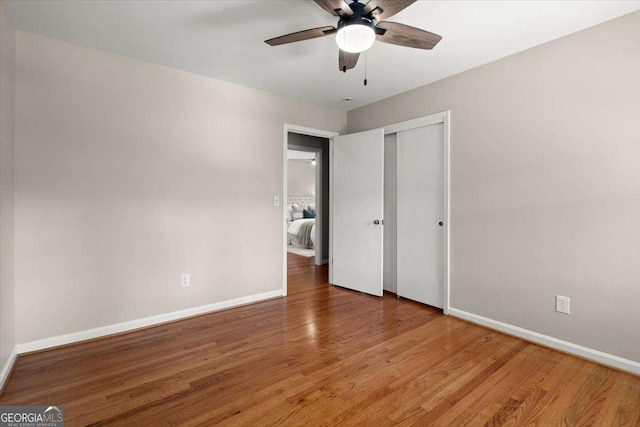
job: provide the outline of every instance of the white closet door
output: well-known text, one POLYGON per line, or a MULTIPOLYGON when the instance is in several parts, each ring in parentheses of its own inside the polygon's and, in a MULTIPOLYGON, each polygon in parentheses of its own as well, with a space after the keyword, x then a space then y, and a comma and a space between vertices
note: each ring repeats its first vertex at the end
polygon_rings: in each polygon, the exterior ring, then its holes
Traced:
POLYGON ((445 227, 440 225, 444 220, 444 125, 440 123, 397 133, 397 295, 437 307, 444 308, 444 251, 445 227))
POLYGON ((333 145, 332 174, 331 226, 332 230, 331 242, 332 248, 331 273, 331 283, 354 290, 382 297, 383 289, 383 229, 382 225, 383 205, 383 164, 384 134, 382 128, 370 131, 335 137, 333 145))

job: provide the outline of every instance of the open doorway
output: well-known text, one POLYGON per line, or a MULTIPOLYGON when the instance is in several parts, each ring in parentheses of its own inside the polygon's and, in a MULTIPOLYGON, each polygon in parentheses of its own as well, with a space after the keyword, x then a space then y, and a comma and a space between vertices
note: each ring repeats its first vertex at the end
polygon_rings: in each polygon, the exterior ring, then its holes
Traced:
POLYGON ((337 133, 313 129, 285 125, 284 141, 283 190, 284 241, 283 256, 283 294, 287 295, 287 280, 289 264, 295 264, 296 269, 302 264, 313 266, 323 266, 329 262, 329 169, 330 141, 337 133), (296 264, 288 262, 292 257, 297 260, 296 264))
POLYGON ((320 227, 316 223, 316 216, 320 223, 322 217, 316 204, 316 198, 321 196, 319 183, 322 178, 321 167, 322 150, 294 145, 289 142, 288 149, 287 168, 288 192, 286 196, 287 218, 287 252, 304 257, 313 257, 317 265, 322 264, 322 246, 321 235, 318 231, 320 227))

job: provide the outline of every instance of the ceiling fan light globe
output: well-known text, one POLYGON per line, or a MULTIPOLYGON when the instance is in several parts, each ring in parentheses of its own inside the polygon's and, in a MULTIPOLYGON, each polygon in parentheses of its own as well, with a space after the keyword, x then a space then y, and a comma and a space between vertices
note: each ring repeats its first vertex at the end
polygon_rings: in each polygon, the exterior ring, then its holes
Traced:
POLYGON ((376 36, 372 27, 364 24, 357 23, 340 27, 336 35, 336 42, 339 48, 344 51, 350 53, 360 53, 369 49, 374 43, 376 36))

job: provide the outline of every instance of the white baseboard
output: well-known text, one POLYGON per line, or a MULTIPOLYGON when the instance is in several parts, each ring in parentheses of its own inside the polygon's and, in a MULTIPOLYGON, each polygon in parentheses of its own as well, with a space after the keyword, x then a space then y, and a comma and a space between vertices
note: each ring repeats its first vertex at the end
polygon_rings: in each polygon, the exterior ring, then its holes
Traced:
POLYGON ((17 347, 15 346, 10 354, 8 359, 2 368, 0 372, 0 393, 1 393, 10 374, 15 363, 18 354, 17 347))
POLYGON ((17 345, 17 353, 21 354, 97 338, 134 330, 181 319, 238 306, 282 296, 283 294, 282 290, 268 292, 210 304, 153 316, 120 323, 83 331, 68 334, 20 344, 17 345))
POLYGON ((608 366, 632 373, 636 375, 640 375, 640 363, 579 345, 512 325, 454 308, 449 308, 449 314, 456 317, 496 330, 557 350, 568 353, 608 366))

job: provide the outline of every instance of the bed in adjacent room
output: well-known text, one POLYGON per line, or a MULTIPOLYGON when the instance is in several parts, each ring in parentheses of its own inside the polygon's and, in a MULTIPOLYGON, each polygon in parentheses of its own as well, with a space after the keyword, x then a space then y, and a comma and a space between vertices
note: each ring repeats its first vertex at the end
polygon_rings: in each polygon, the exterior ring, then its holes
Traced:
MULTIPOLYGON (((288 198, 287 212, 288 216, 287 221, 287 236, 288 244, 292 252, 300 253, 295 248, 300 248, 313 249, 315 244, 315 198, 312 196, 296 196, 288 198)), ((313 256, 312 252, 306 254, 306 256, 313 256)))
POLYGON ((298 219, 293 221, 288 224, 287 235, 288 233, 289 244, 290 244, 302 247, 312 248, 315 243, 315 218, 308 218, 304 219, 298 219))

